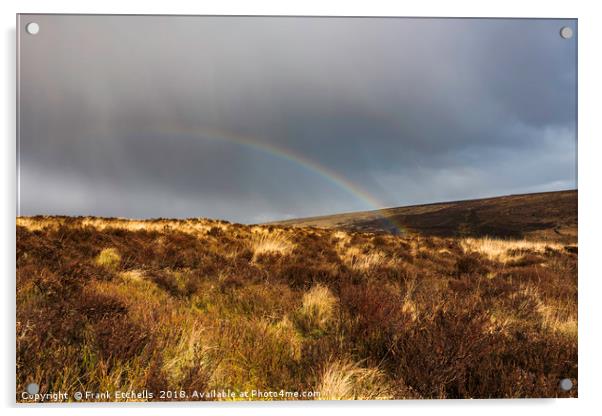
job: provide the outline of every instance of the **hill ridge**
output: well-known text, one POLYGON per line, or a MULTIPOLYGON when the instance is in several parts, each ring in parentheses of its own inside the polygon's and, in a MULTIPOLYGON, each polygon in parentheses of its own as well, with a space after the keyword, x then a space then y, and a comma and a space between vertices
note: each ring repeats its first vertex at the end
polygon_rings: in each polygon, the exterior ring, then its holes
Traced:
POLYGON ((486 236, 512 238, 527 238, 575 242, 577 237, 577 203, 578 189, 521 194, 513 194, 465 200, 446 201, 387 208, 376 210, 353 212, 269 222, 270 225, 291 226, 310 226, 324 228, 338 228, 346 230, 374 232, 413 233, 436 236, 486 236))

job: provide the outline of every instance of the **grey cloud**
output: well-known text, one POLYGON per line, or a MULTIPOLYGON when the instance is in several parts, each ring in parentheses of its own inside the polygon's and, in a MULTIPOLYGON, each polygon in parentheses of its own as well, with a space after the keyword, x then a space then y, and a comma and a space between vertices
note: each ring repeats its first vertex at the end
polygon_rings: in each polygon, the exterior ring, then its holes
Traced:
POLYGON ((576 187, 575 161, 576 147, 576 39, 565 41, 557 33, 562 25, 577 26, 573 20, 384 19, 34 16, 41 26, 40 35, 21 38, 21 189, 20 214, 54 213, 152 217, 212 216, 244 222, 373 208, 370 204, 316 172, 261 149, 276 145, 321 165, 372 194, 384 206, 501 194, 576 187), (216 130, 227 136, 252 137, 254 147, 210 137, 216 130))

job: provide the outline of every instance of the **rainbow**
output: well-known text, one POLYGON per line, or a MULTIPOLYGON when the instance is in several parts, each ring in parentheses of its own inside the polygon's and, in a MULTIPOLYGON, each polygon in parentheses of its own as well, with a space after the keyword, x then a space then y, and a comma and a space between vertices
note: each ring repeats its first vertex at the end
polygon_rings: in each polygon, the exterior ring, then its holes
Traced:
MULTIPOLYGON (((273 143, 269 143, 253 137, 225 131, 205 128, 192 130, 187 130, 181 127, 167 129, 158 133, 168 136, 178 135, 198 137, 207 140, 216 140, 231 143, 255 150, 274 157, 284 160, 315 174, 323 178, 335 186, 349 194, 360 201, 368 205, 372 210, 380 210, 384 208, 384 204, 375 197, 369 192, 332 169, 288 148, 273 143)), ((399 232, 402 229, 389 218, 382 217, 399 232)))

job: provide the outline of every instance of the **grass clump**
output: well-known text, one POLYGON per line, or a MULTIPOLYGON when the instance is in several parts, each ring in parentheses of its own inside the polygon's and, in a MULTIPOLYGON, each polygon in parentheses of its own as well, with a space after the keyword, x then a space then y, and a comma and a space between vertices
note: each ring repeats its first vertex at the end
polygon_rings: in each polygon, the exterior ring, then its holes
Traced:
POLYGON ((357 363, 347 360, 330 362, 324 370, 320 381, 316 389, 320 393, 319 400, 384 400, 392 398, 391 390, 387 383, 385 375, 377 368, 363 368, 357 363))
POLYGON ((107 248, 102 250, 96 258, 95 263, 100 266, 103 267, 114 270, 117 268, 121 261, 121 257, 117 249, 113 248, 107 248))
POLYGON ((260 231, 254 233, 250 243, 250 248, 253 253, 253 261, 255 261, 263 255, 270 254, 274 254, 285 255, 290 253, 293 249, 294 245, 286 234, 282 233, 274 232, 264 229, 260 229, 260 231))
POLYGON ((332 322, 337 304, 337 299, 327 287, 321 284, 316 284, 308 291, 303 296, 302 304, 297 313, 297 323, 303 332, 313 335, 322 335, 328 328, 332 326, 332 322))

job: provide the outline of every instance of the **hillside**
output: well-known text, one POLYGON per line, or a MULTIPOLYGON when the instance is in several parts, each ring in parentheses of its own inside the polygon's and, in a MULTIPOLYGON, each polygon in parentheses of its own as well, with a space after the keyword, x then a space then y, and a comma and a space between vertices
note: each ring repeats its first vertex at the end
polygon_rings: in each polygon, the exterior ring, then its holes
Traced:
POLYGON ((272 224, 288 226, 309 226, 349 230, 377 232, 387 231, 391 232, 414 233, 430 236, 451 237, 455 236, 474 237, 490 236, 501 238, 526 238, 536 240, 551 240, 572 243, 577 241, 577 190, 565 191, 503 196, 490 198, 447 202, 392 208, 375 211, 358 212, 273 222, 272 224))
MULTIPOLYGON (((148 391, 150 395, 126 400, 250 400, 577 397, 577 385, 569 392, 559 392, 558 381, 564 377, 577 381, 577 247, 551 242, 381 234, 302 227, 250 226, 205 219, 144 221, 83 217, 17 217, 16 340, 17 401, 29 401, 20 394, 31 381, 40 382, 40 393, 66 391, 71 402, 74 392, 148 391), (250 392, 248 397, 217 397, 198 394, 229 389, 237 394, 250 392), (297 392, 299 396, 252 396, 253 392, 297 392), (178 392, 176 396, 161 396, 161 391, 178 392)), ((425 216, 454 206, 421 208, 425 216)), ((116 401, 115 396, 83 398, 83 401, 116 401)), ((508 211, 520 206, 511 197, 508 211)))

